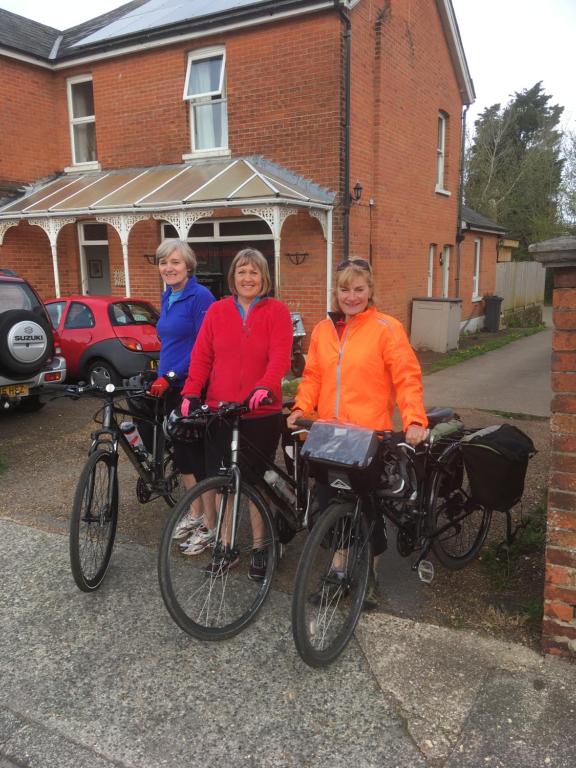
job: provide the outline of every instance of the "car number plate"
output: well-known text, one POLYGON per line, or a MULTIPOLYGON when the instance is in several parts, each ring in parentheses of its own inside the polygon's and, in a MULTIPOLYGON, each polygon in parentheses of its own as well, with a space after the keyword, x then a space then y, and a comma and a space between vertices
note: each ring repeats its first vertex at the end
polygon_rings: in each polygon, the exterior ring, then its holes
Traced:
POLYGON ((22 384, 15 384, 13 385, 0 386, 0 395, 11 396, 25 396, 29 394, 29 389, 28 385, 22 384))

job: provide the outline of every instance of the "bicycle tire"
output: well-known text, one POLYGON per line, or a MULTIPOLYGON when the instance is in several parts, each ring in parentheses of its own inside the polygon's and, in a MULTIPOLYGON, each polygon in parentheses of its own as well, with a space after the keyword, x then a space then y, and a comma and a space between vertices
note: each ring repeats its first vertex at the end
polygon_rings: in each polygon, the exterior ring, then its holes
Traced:
POLYGON ((336 501, 331 503, 316 522, 304 547, 296 573, 292 605, 292 624, 294 641, 299 654, 305 663, 312 667, 323 667, 333 662, 342 652, 350 641, 360 616, 366 590, 372 558, 367 525, 359 503, 336 501), (331 575, 335 552, 346 552, 346 578, 336 586, 331 575))
POLYGON ((431 544, 432 550, 440 563, 450 570, 458 570, 466 566, 477 556, 485 541, 491 522, 492 510, 487 509, 473 501, 470 494, 470 485, 459 444, 455 443, 446 450, 439 460, 443 466, 443 470, 436 470, 431 477, 431 492, 427 512, 429 532, 449 523, 453 523, 445 532, 433 538, 431 544))
POLYGON ((238 530, 235 553, 239 557, 236 565, 224 574, 218 569, 226 544, 224 535, 214 545, 195 555, 184 555, 178 541, 174 538, 178 525, 196 503, 198 510, 214 501, 218 504, 217 514, 222 520, 222 530, 226 529, 234 493, 234 484, 229 476, 207 478, 189 490, 174 508, 163 530, 158 557, 158 572, 161 594, 168 611, 178 626, 187 633, 200 640, 224 640, 238 634, 254 620, 269 593, 276 563, 277 541, 271 516, 259 493, 250 485, 241 482, 239 503, 238 530), (258 540, 259 548, 265 552, 266 561, 264 577, 258 581, 250 577, 248 566, 254 542, 251 520, 250 503, 255 515, 262 522, 262 532, 258 540))
POLYGON ((75 582, 79 589, 85 592, 92 592, 100 586, 106 574, 112 553, 116 531, 118 515, 118 484, 115 455, 106 450, 97 450, 89 456, 80 476, 74 498, 69 534, 69 546, 71 570, 75 582))

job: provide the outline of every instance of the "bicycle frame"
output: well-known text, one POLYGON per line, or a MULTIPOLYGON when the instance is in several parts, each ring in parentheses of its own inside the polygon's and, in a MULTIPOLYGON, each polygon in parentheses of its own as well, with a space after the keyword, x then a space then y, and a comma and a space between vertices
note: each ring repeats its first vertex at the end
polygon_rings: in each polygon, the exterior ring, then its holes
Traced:
MULTIPOLYGON (((102 409, 102 428, 91 433, 92 442, 88 454, 103 448, 118 457, 118 447, 121 446, 128 459, 144 483, 160 495, 165 488, 165 481, 163 469, 165 457, 166 441, 163 427, 160 418, 160 409, 162 404, 159 399, 155 399, 155 413, 154 418, 143 415, 137 415, 138 420, 148 423, 153 427, 153 444, 152 459, 149 467, 138 458, 125 435, 122 431, 117 420, 117 416, 126 416, 133 420, 134 414, 128 410, 117 405, 114 399, 114 393, 107 393, 106 401, 102 409)), ((115 463, 115 472, 117 472, 117 457, 115 463)), ((150 497, 149 501, 158 496, 150 497)))

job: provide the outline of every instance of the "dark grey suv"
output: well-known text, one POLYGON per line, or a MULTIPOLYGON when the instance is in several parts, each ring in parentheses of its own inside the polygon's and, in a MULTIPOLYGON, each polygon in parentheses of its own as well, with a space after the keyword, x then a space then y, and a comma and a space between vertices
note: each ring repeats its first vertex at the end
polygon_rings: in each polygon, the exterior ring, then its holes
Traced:
POLYGON ((64 358, 60 356, 47 312, 39 296, 29 283, 8 270, 0 270, 0 408, 19 406, 21 410, 29 411, 38 410, 43 404, 39 396, 46 384, 65 381, 66 367, 64 358))

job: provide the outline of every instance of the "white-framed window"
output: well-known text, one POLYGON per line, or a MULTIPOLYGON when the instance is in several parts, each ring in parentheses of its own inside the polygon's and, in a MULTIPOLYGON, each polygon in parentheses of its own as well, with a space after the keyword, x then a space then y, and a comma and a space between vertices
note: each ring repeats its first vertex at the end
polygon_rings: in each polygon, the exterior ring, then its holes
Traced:
POLYGON ((439 193, 448 195, 451 193, 445 187, 446 150, 446 143, 448 116, 444 111, 439 111, 437 121, 437 136, 436 159, 436 180, 435 191, 439 193))
POLYGON ((481 258, 481 238, 474 239, 474 254, 472 284, 472 299, 480 299, 480 280, 481 258))
POLYGON ((436 256, 436 249, 437 247, 435 243, 429 245, 428 257, 427 280, 427 296, 432 298, 433 294, 434 263, 436 256))
POLYGON ((225 49, 220 47, 189 53, 183 99, 189 102, 192 155, 203 155, 228 153, 228 133, 226 87, 226 60, 225 49))
POLYGON ((450 245, 444 245, 442 252, 442 298, 448 298, 449 296, 450 263, 451 247, 450 245))
POLYGON ((72 157, 72 166, 97 166, 96 129, 96 122, 94 104, 92 76, 78 76, 67 80, 67 91, 72 157))

